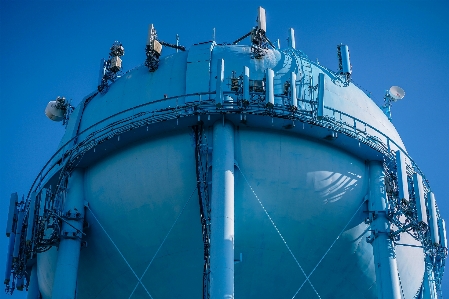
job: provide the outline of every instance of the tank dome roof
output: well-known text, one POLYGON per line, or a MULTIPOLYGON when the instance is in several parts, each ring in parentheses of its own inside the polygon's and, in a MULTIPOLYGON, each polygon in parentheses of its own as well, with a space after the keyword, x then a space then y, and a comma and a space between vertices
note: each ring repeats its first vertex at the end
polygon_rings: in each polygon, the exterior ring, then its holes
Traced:
MULTIPOLYGON (((231 91, 229 82, 231 77, 237 77, 241 75, 245 66, 249 68, 250 80, 264 80, 267 69, 272 69, 274 73, 274 83, 275 105, 283 105, 282 99, 275 96, 283 93, 284 83, 288 81, 292 72, 296 74, 298 89, 298 105, 300 110, 306 103, 300 103, 299 99, 315 101, 312 89, 316 90, 319 74, 323 73, 325 77, 324 105, 326 114, 338 121, 349 123, 355 119, 365 124, 375 129, 370 133, 381 138, 387 136, 400 147, 405 150, 404 145, 396 129, 379 107, 360 88, 349 82, 345 82, 341 76, 318 64, 309 60, 303 52, 292 48, 282 49, 269 49, 261 59, 255 59, 251 57, 251 47, 238 45, 218 45, 214 42, 207 42, 194 45, 186 51, 177 53, 161 58, 159 67, 155 72, 151 72, 143 65, 129 71, 111 85, 107 93, 103 94, 99 93, 87 98, 76 109, 68 125, 66 133, 61 142, 61 146, 75 136, 97 123, 103 121, 95 126, 96 131, 102 126, 106 126, 111 122, 105 120, 125 110, 151 103, 151 109, 155 110, 179 106, 189 101, 189 96, 199 98, 199 94, 215 92, 217 73, 217 60, 224 59, 224 91, 231 91), (352 119, 346 119, 347 114, 352 119)), ((203 99, 212 96, 206 95, 203 99)))

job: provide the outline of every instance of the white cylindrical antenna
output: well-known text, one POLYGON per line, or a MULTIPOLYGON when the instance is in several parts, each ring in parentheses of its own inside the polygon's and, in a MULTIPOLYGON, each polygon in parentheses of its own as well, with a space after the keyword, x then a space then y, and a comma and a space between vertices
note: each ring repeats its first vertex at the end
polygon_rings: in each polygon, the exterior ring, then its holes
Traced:
POLYGON ((432 243, 435 244, 439 244, 440 242, 439 230, 438 225, 437 213, 436 208, 435 197, 433 192, 429 191, 428 194, 427 198, 428 202, 428 208, 430 216, 429 223, 431 235, 432 243))
POLYGON ((250 99, 249 90, 249 86, 250 78, 249 80, 250 74, 249 69, 246 65, 244 68, 243 86, 243 99, 247 101, 251 100, 250 99))
POLYGON ((416 205, 417 215, 418 221, 423 222, 427 224, 428 222, 426 210, 426 206, 424 194, 424 189, 421 175, 417 173, 413 173, 413 181, 416 205))
POLYGON ((216 91, 216 103, 223 104, 223 91, 224 71, 224 67, 225 67, 223 58, 217 61, 217 72, 216 91))
POLYGON ((266 32, 266 18, 265 9, 261 7, 259 7, 258 10, 258 18, 257 20, 258 24, 258 28, 266 32))
POLYGON ((447 243, 446 228, 444 219, 440 218, 438 222, 439 229, 440 243, 441 247, 447 248, 447 243))
POLYGON ((288 48, 289 47, 290 47, 294 49, 296 48, 295 41, 294 29, 292 28, 289 29, 288 48))
POLYGON ((341 50, 342 68, 342 72, 347 74, 351 74, 352 72, 352 68, 350 62, 350 56, 349 49, 347 45, 341 45, 341 50))

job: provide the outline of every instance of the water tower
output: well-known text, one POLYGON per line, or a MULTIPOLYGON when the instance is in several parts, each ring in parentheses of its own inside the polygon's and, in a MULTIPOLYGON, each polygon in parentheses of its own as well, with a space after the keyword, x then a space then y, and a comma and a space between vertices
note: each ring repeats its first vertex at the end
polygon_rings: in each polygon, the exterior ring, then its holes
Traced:
MULTIPOLYGON (((445 225, 439 214, 434 195, 424 175, 408 154, 398 133, 387 116, 364 92, 352 83, 349 50, 346 45, 337 45, 339 71, 334 72, 310 60, 296 47, 294 31, 290 28, 288 47, 281 49, 268 40, 264 9, 259 7, 257 25, 232 44, 220 44, 214 41, 202 42, 187 48, 161 40, 151 24, 145 50, 145 64, 120 75, 124 47, 119 42, 113 43, 108 60, 102 60, 98 90, 87 96, 75 109, 61 97, 47 106, 46 114, 53 120, 67 122, 66 131, 58 149, 41 171, 23 201, 12 193, 6 234, 10 243, 5 274, 7 291, 27 289, 30 298, 222 298, 437 298, 447 252, 445 225), (176 48, 178 52, 167 56, 162 55, 164 47, 176 48)), ((403 90, 395 87, 385 96, 395 100, 403 97, 403 90)))

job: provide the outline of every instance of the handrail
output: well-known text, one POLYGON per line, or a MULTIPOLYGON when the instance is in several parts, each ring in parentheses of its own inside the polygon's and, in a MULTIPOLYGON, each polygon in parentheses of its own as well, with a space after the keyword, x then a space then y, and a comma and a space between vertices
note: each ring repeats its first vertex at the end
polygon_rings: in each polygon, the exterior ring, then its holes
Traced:
MULTIPOLYGON (((228 103, 218 110, 208 101, 201 100, 201 96, 206 95, 213 95, 217 92, 205 92, 180 95, 164 98, 138 105, 113 114, 86 128, 64 144, 54 153, 41 170, 32 185, 26 198, 28 198, 35 187, 38 179, 40 178, 39 186, 42 181, 44 181, 49 172, 57 165, 59 160, 55 162, 50 168, 46 170, 50 163, 60 154, 66 152, 61 159, 63 160, 69 151, 76 149, 76 147, 68 147, 82 135, 96 127, 116 117, 132 111, 158 103, 184 98, 199 97, 199 101, 181 106, 177 105, 169 110, 167 107, 167 111, 175 112, 181 110, 185 110, 190 107, 199 106, 208 106, 203 112, 196 112, 191 114, 206 113, 221 113, 225 111, 229 113, 240 113, 246 110, 235 109, 238 102, 228 103), (211 108, 215 111, 213 111, 207 108, 211 108), (205 103, 210 105, 203 105, 205 103)), ((409 159, 411 166, 425 178, 425 176, 421 170, 406 151, 396 142, 384 133, 378 129, 356 117, 344 112, 328 106, 323 107, 328 110, 333 114, 338 114, 346 117, 353 121, 356 126, 352 127, 345 123, 336 121, 336 119, 328 116, 319 121, 313 114, 313 107, 309 110, 304 110, 292 115, 291 116, 319 125, 326 127, 330 125, 336 126, 342 128, 346 127, 354 130, 354 134, 358 134, 357 123, 376 132, 381 137, 385 138, 387 145, 379 140, 372 141, 378 143, 380 147, 390 148, 389 143, 391 143, 409 159)), ((280 106, 276 105, 273 110, 282 114, 292 114, 286 106, 280 106)), ((266 114, 266 108, 263 108, 259 105, 253 105, 247 108, 257 108, 251 112, 259 114, 262 113, 266 114)), ((300 98, 299 102, 313 106, 314 102, 300 98)), ((90 139, 90 135, 85 140, 81 140, 76 144, 81 145, 90 139)), ((108 125, 110 131, 117 129, 113 123, 108 125)), ((235 92, 223 92, 227 95, 235 95, 235 92)), ((383 151, 382 155, 391 155, 391 152, 383 151)), ((429 182, 425 180, 428 188, 430 189, 429 182)), ((183 117, 190 114, 184 113, 183 117)), ((182 116, 178 113, 177 117, 182 116)), ((90 133, 95 135, 95 132, 90 133)))

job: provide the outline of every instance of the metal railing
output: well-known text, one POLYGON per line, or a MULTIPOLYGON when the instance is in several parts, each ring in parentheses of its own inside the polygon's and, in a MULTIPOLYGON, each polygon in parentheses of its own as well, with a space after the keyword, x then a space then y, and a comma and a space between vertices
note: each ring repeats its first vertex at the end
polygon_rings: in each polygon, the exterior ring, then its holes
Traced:
MULTIPOLYGON (((426 190, 430 190, 430 186, 422 171, 404 149, 394 140, 385 133, 368 123, 343 111, 324 105, 324 116, 318 117, 317 113, 317 101, 303 98, 298 100, 298 107, 292 107, 286 95, 275 95, 275 105, 267 105, 264 93, 250 92, 250 101, 243 101, 241 92, 223 92, 225 101, 217 105, 214 99, 216 92, 205 92, 175 96, 161 99, 135 106, 111 115, 84 129, 60 147, 44 166, 33 183, 27 197, 27 203, 33 190, 38 192, 49 178, 60 171, 58 185, 53 194, 57 194, 63 191, 65 179, 82 159, 85 153, 94 148, 99 144, 114 137, 134 129, 160 122, 201 115, 222 114, 234 114, 267 116, 306 123, 316 126, 326 128, 353 138, 377 151, 383 155, 385 163, 389 165, 390 170, 394 170, 396 164, 395 151, 401 151, 409 160, 409 172, 417 172, 424 178, 423 182, 426 190), (164 103, 164 108, 154 109, 159 103, 164 103)), ((443 265, 439 267, 439 282, 444 269, 444 259, 447 253, 446 248, 442 251, 429 241, 429 236, 426 230, 415 232, 412 236, 422 244, 427 255, 442 257, 443 265)), ((414 218, 403 224, 399 219, 405 212, 397 195, 390 195, 391 205, 390 216, 392 221, 406 233, 410 223, 415 222, 417 216, 406 216, 414 218)), ((437 208, 437 218, 441 218, 437 208)))

